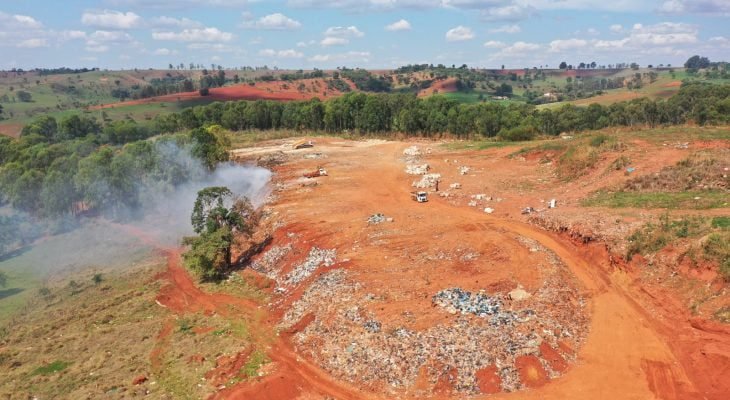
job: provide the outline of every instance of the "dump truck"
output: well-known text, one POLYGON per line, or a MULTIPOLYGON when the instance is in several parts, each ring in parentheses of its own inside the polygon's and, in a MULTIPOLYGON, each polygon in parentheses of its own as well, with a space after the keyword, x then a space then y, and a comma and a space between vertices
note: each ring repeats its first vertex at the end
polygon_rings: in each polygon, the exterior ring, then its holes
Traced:
POLYGON ((428 196, 427 192, 421 191, 417 191, 419 192, 411 192, 412 199, 417 202, 419 203, 423 203, 428 201, 428 196))

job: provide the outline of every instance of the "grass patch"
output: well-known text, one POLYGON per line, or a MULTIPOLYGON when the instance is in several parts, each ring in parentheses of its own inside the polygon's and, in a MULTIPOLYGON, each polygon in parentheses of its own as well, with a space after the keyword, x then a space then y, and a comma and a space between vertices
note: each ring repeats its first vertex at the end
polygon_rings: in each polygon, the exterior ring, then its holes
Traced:
POLYGON ((508 156, 511 158, 518 156, 523 156, 538 152, 563 152, 568 148, 567 144, 561 142, 555 141, 550 141, 534 146, 524 147, 508 156))
POLYGON ((719 190, 711 190, 713 191, 667 192, 614 192, 600 191, 581 201, 581 206, 590 207, 629 208, 658 209, 690 209, 699 210, 728 207, 728 192, 719 190))
POLYGON ((475 141, 470 141, 456 142, 448 143, 443 145, 446 149, 451 150, 483 150, 493 148, 500 148, 518 145, 520 143, 518 142, 505 141, 487 140, 475 141))
POLYGON ((257 349, 257 350, 253 352, 246 363, 242 368, 242 372, 246 377, 251 378, 258 376, 258 372, 261 367, 266 364, 270 362, 269 358, 267 357, 265 353, 257 349))
POLYGON ((49 375, 55 373, 60 372, 66 369, 71 363, 65 361, 57 360, 49 364, 38 368, 34 370, 31 374, 32 376, 39 375, 49 375))
POLYGON ((730 228, 730 217, 722 216, 718 217, 714 217, 712 220, 711 224, 713 228, 727 229, 730 228))

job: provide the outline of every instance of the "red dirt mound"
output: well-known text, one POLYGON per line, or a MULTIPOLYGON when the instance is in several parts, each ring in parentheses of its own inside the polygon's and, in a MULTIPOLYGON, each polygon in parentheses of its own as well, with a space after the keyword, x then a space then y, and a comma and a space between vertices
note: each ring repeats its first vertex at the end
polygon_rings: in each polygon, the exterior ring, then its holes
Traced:
POLYGON ((451 93, 457 91, 457 83, 458 79, 454 78, 447 78, 449 79, 439 80, 434 82, 431 87, 421 90, 418 94, 419 97, 423 97, 432 95, 438 93, 451 93))
POLYGON ((305 79, 291 82, 282 81, 264 82, 258 82, 254 85, 244 84, 210 89, 208 96, 201 96, 198 91, 173 94, 109 104, 92 107, 92 109, 113 108, 133 105, 166 102, 187 101, 205 99, 213 101, 258 100, 290 101, 299 100, 308 100, 316 97, 323 99, 343 95, 340 91, 328 89, 326 81, 322 79, 305 79))

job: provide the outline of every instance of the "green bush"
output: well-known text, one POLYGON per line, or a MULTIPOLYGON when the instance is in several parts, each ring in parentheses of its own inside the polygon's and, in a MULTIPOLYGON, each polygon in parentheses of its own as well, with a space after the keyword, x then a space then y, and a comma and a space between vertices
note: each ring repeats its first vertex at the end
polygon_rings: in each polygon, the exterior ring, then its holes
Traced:
POLYGON ((534 127, 521 125, 510 129, 502 129, 498 135, 500 139, 510 141, 526 141, 534 139, 537 133, 534 127))

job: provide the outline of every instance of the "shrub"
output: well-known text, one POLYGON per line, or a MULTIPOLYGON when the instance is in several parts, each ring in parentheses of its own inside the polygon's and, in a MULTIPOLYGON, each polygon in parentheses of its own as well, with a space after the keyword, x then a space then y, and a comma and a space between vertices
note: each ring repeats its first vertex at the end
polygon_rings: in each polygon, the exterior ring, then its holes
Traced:
POLYGON ((498 135, 500 139, 510 141, 526 141, 534 139, 536 135, 536 131, 534 127, 530 126, 525 126, 521 125, 510 129, 502 129, 498 135))

